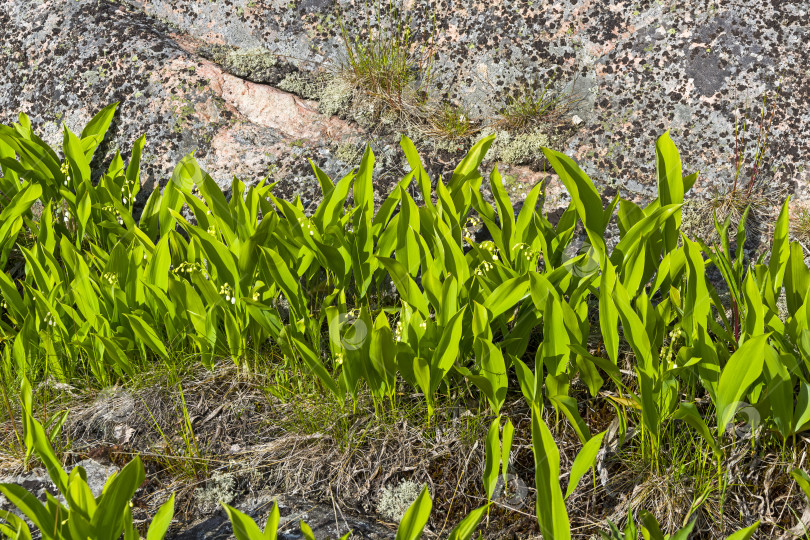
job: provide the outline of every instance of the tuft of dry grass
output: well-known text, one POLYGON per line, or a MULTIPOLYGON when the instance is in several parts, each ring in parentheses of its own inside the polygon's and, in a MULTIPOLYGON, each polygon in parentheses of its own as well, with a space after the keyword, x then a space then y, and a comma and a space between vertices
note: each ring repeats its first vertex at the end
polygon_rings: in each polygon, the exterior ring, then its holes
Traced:
MULTIPOLYGON (((442 396, 430 426, 426 422, 423 395, 401 388, 394 407, 375 408, 369 395, 361 391, 357 406, 342 408, 310 378, 289 367, 288 377, 279 379, 267 364, 240 371, 228 359, 211 370, 192 368, 173 381, 157 372, 143 377, 149 383, 70 395, 70 412, 61 437, 73 446, 62 454, 68 464, 88 457, 121 465, 139 453, 147 467, 148 481, 138 500, 145 514, 151 512, 174 491, 177 495, 177 518, 182 523, 192 523, 207 511, 198 494, 217 484, 211 479, 228 477, 237 500, 274 493, 334 505, 337 512, 373 516, 381 490, 406 479, 429 486, 435 511, 429 527, 441 537, 472 509, 486 502, 481 480, 486 456, 481 442, 493 417, 470 388, 459 388, 452 396, 442 396), (279 387, 294 379, 304 382, 293 391, 279 387), (187 453, 189 435, 198 454, 187 453), (196 474, 187 474, 190 460, 198 467, 196 474)), ((567 503, 575 538, 591 538, 606 528, 607 520, 620 523, 643 508, 654 512, 666 530, 675 530, 687 519, 698 518, 694 538, 716 538, 763 516, 763 537, 773 537, 797 523, 789 508, 803 508, 805 502, 787 473, 795 466, 805 467, 806 442, 800 439, 794 455, 782 455, 763 442, 735 434, 729 441, 721 471, 706 462, 711 452, 696 435, 671 423, 662 444, 661 469, 655 471, 646 460, 631 426, 623 443, 617 434, 618 418, 606 399, 592 400, 584 384, 576 380, 571 384, 571 395, 583 405, 581 413, 594 431, 609 430, 594 473, 582 479, 567 503)), ((512 420, 516 429, 509 470, 520 479, 518 501, 497 500, 481 533, 485 539, 539 537, 534 509, 531 415, 522 395, 511 393, 501 412, 512 420)), ((561 451, 562 471, 568 471, 582 446, 572 427, 550 407, 543 414, 561 451)), ((0 428, 5 439, 13 437, 7 417, 0 428)), ((53 403, 69 404, 53 396, 53 403)), ((621 365, 629 368, 629 356, 621 365)))
POLYGON ((760 236, 769 232, 769 228, 778 212, 778 205, 786 196, 784 188, 775 185, 760 174, 765 167, 766 157, 770 148, 770 137, 771 129, 778 107, 768 101, 778 100, 780 87, 776 87, 772 99, 768 92, 763 93, 758 119, 759 123, 752 137, 749 128, 749 121, 745 112, 741 112, 735 99, 734 142, 732 161, 734 168, 734 179, 725 186, 716 191, 708 205, 708 209, 717 216, 717 220, 722 223, 729 218, 731 222, 731 233, 735 235, 739 222, 748 207, 749 211, 746 227, 749 236, 760 236))
POLYGON ((800 242, 807 244, 810 240, 810 207, 803 205, 797 205, 791 209, 790 218, 790 230, 794 238, 800 242))
POLYGON ((344 56, 339 68, 339 75, 361 94, 379 104, 374 109, 392 109, 401 116, 419 109, 427 101, 432 84, 433 62, 435 51, 435 30, 426 42, 417 42, 412 28, 410 15, 406 16, 402 13, 403 8, 390 2, 384 10, 379 3, 373 11, 367 7, 366 28, 360 30, 359 34, 351 36, 342 19, 340 24, 344 47, 344 56))
MULTIPOLYGON (((200 368, 182 377, 182 397, 178 386, 160 382, 137 389, 118 388, 77 399, 64 429, 74 446, 65 454, 70 461, 90 456, 120 463, 139 453, 150 472, 149 504, 163 502, 170 492, 176 492, 181 520, 196 518, 195 492, 213 475, 229 474, 242 489, 333 501, 340 508, 373 513, 378 495, 385 486, 406 478, 428 485, 443 518, 449 515, 459 517, 482 503, 483 491, 480 482, 485 454, 480 443, 486 431, 486 412, 479 409, 479 402, 457 397, 437 408, 434 422, 427 426, 422 395, 401 392, 395 408, 375 411, 370 395, 362 395, 356 407, 342 408, 313 383, 292 395, 277 387, 273 376, 258 368, 248 375, 225 361, 212 372, 200 368)), ((449 526, 458 520, 450 517, 449 526)))
POLYGON ((462 139, 466 139, 480 131, 481 124, 480 120, 474 118, 470 106, 452 104, 446 102, 434 107, 433 111, 425 115, 428 126, 423 130, 426 134, 449 141, 453 141, 462 139))
POLYGON ((496 127, 517 134, 525 134, 535 131, 539 125, 559 125, 565 120, 572 110, 581 100, 571 92, 555 92, 551 89, 556 79, 552 76, 544 86, 537 82, 525 84, 513 90, 512 94, 507 97, 505 105, 499 112, 499 117, 495 123, 496 127))
MULTIPOLYGON (((745 187, 734 185, 719 190, 712 199, 704 205, 706 216, 716 215, 718 222, 722 224, 726 219, 730 219, 731 225, 729 231, 730 239, 734 239, 739 224, 746 209, 749 210, 745 225, 748 236, 760 237, 771 233, 771 227, 779 211, 779 202, 784 200, 786 193, 783 187, 774 184, 763 179, 755 179, 752 183, 745 187)), ((706 233, 708 237, 715 238, 713 220, 706 219, 706 228, 713 230, 706 233)))

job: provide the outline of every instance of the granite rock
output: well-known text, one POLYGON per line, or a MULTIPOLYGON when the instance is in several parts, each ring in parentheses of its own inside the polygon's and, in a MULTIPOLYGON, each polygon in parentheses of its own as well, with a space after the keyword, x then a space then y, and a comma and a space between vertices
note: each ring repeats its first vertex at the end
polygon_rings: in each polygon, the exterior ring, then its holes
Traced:
MULTIPOLYGON (((332 176, 343 176, 354 165, 339 158, 356 155, 344 149, 370 141, 378 156, 379 191, 384 194, 404 169, 395 129, 386 137, 320 112, 311 76, 334 72, 340 64, 343 47, 339 22, 362 34, 369 12, 355 0, 99 0, 13 0, 0 6, 0 121, 10 122, 19 110, 28 113, 49 142, 57 142, 62 121, 76 131, 104 104, 122 102, 99 164, 117 147, 125 154, 139 134, 148 133, 144 179, 153 186, 165 182, 178 159, 192 151, 217 181, 225 187, 234 174, 249 183, 269 175, 281 196, 316 201, 320 194, 305 158, 310 158, 332 176)), ((523 84, 554 79, 557 89, 572 89, 580 100, 571 118, 572 134, 556 144, 575 159, 607 195, 617 192, 642 202, 654 195, 654 140, 668 129, 679 146, 688 171, 702 171, 693 195, 705 196, 733 178, 735 99, 756 128, 762 92, 781 87, 768 152, 760 177, 794 194, 799 202, 810 201, 810 62, 804 45, 810 38, 810 9, 801 1, 684 2, 552 0, 428 0, 405 0, 401 12, 381 13, 383 24, 392 17, 410 21, 416 43, 430 43, 435 50, 434 91, 486 118, 498 113, 511 91, 523 84)), ((533 183, 548 176, 540 170, 505 165, 517 198, 533 183)), ((424 159, 432 174, 447 174, 452 160, 428 147, 424 159)))
MULTIPOLYGON (((581 101, 573 121, 577 130, 562 149, 575 158, 601 188, 615 188, 625 195, 643 201, 654 195, 654 140, 668 129, 677 143, 689 171, 702 171, 694 194, 703 194, 733 179, 735 103, 757 129, 762 92, 781 87, 765 166, 760 174, 767 181, 781 184, 801 200, 810 200, 810 59, 805 48, 810 36, 810 9, 805 2, 745 0, 738 2, 619 0, 501 0, 489 3, 478 0, 405 0, 401 5, 418 41, 435 45, 435 86, 451 100, 465 102, 483 116, 495 114, 513 88, 537 80, 543 83, 553 77, 560 87, 572 88, 581 101)), ((267 0, 127 0, 134 5, 199 39, 245 48, 264 47, 306 70, 315 66, 338 67, 343 49, 339 21, 351 30, 367 27, 369 12, 358 0, 311 0, 282 2, 267 0)), ((380 17, 384 25, 391 17, 385 9, 380 17)), ((372 9, 371 23, 378 21, 372 9)))

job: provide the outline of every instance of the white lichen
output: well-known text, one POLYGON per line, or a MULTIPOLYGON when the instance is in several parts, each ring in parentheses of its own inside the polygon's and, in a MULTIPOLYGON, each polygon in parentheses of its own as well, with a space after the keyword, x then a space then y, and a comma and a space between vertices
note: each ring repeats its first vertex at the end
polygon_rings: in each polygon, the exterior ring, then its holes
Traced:
POLYGON ((680 230, 689 238, 693 240, 700 239, 708 241, 707 234, 713 232, 713 220, 712 215, 705 202, 692 199, 686 199, 681 209, 681 223, 680 230))
POLYGON ((319 107, 319 112, 325 115, 339 115, 346 112, 351 102, 352 94, 352 88, 345 80, 339 77, 335 77, 327 83, 321 93, 319 107))
POLYGON ((379 500, 377 504, 377 513, 388 519, 397 522, 401 521, 406 511, 417 498, 421 491, 421 486, 415 482, 408 480, 404 480, 394 487, 385 486, 380 494, 379 500))
POLYGON ((250 73, 253 72, 266 70, 276 66, 277 62, 276 55, 265 49, 258 46, 253 48, 241 49, 230 51, 225 57, 225 61, 226 67, 250 73))
POLYGON ((308 78, 303 76, 299 73, 290 73, 283 78, 278 84, 278 88, 287 92, 293 93, 307 99, 319 100, 321 97, 321 91, 318 84, 308 78))
POLYGON ((349 165, 355 166, 359 165, 363 155, 363 149, 355 143, 346 143, 339 146, 334 153, 335 158, 349 165))
POLYGON ((197 488, 194 492, 194 498, 200 510, 204 513, 210 513, 215 511, 220 507, 220 503, 230 504, 237 497, 236 484, 236 479, 231 474, 216 474, 207 481, 205 488, 197 488))
POLYGON ((551 141, 548 135, 543 130, 539 129, 533 132, 524 134, 512 134, 507 131, 500 131, 496 132, 496 138, 491 147, 489 153, 489 157, 497 159, 504 162, 516 165, 528 163, 542 157, 542 148, 550 146, 551 141))

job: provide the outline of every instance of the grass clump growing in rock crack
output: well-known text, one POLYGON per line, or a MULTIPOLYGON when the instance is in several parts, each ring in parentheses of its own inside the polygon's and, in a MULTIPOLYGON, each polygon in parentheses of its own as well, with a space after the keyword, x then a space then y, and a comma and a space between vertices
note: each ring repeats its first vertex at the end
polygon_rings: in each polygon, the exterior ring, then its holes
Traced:
MULTIPOLYGON (((747 115, 739 110, 735 99, 734 140, 733 156, 734 176, 732 180, 715 191, 708 203, 702 206, 708 214, 715 213, 720 223, 730 217, 732 230, 735 230, 746 209, 750 209, 746 226, 751 234, 758 236, 765 231, 776 216, 777 204, 787 195, 782 188, 761 176, 769 146, 772 122, 777 111, 775 103, 769 103, 769 94, 767 90, 763 95, 758 117, 758 126, 751 128, 747 115)), ((702 230, 695 233, 703 236, 714 237, 711 220, 704 220, 702 230)), ((779 87, 777 87, 770 101, 775 102, 779 95, 779 87)))
POLYGON ((556 78, 552 76, 545 85, 540 85, 536 82, 528 82, 514 90, 507 98, 505 105, 499 110, 499 118, 496 124, 503 129, 513 133, 525 133, 534 132, 539 124, 552 125, 560 123, 579 100, 573 95, 572 91, 564 92, 553 92, 552 87, 556 78))
POLYGON ((791 216, 791 232, 796 239, 801 242, 806 243, 810 240, 810 208, 804 205, 797 206, 791 216))
POLYGON ((439 95, 433 85, 434 73, 433 58, 436 32, 412 27, 410 15, 402 15, 402 8, 390 4, 384 9, 378 6, 368 14, 366 27, 350 29, 340 20, 344 47, 344 58, 332 82, 327 83, 322 94, 320 112, 350 117, 364 127, 374 131, 403 130, 416 140, 428 142, 436 150, 457 152, 476 135, 485 131, 497 131, 501 136, 492 155, 511 164, 525 164, 542 160, 541 146, 550 144, 548 134, 562 126, 567 115, 578 101, 571 92, 552 91, 553 77, 539 89, 537 84, 525 85, 508 98, 497 118, 477 117, 469 104, 451 102, 448 95, 439 95), (415 36, 430 36, 420 41, 415 36))
POLYGON ((372 17, 367 5, 367 25, 360 35, 351 36, 342 19, 340 25, 345 48, 342 69, 343 74, 355 87, 376 98, 384 101, 393 108, 399 109, 413 102, 430 84, 432 70, 433 48, 431 40, 426 44, 415 43, 410 16, 404 17, 400 8, 391 3, 384 10, 378 2, 372 17))
POLYGON ((438 106, 436 112, 428 119, 432 129, 428 129, 428 133, 448 141, 454 141, 467 138, 479 131, 479 121, 473 117, 471 107, 463 104, 459 105, 445 102, 438 106))

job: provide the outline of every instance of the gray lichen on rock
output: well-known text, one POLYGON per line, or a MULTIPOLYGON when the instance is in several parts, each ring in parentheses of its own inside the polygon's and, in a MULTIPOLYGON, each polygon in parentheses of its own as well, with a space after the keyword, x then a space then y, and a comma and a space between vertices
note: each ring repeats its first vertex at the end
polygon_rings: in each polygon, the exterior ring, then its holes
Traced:
POLYGON ((201 512, 206 513, 210 513, 216 510, 221 503, 229 504, 237 497, 236 486, 236 480, 233 475, 227 474, 216 474, 207 481, 204 488, 197 488, 194 492, 194 498, 201 512))
POLYGON ((285 76, 278 84, 279 89, 298 95, 306 99, 320 100, 322 92, 319 82, 312 76, 308 76, 298 72, 293 72, 285 76))
MULTIPOLYGON (((710 199, 706 199, 692 196, 685 199, 681 210, 681 220, 680 231, 691 240, 700 240, 710 244, 715 244, 720 241, 720 237, 715 227, 713 201, 710 199)), ((736 223, 728 229, 730 242, 735 242, 737 228, 736 223)), ((721 214, 718 218, 722 224, 723 218, 721 214)))
POLYGON ((99 72, 96 70, 88 70, 80 74, 82 78, 86 85, 92 86, 96 85, 101 79, 99 72))
POLYGON ((240 78, 259 83, 278 85, 294 68, 281 60, 273 53, 261 47, 242 48, 223 45, 206 45, 198 49, 198 53, 221 66, 223 70, 240 78))
POLYGON ((377 512, 384 517, 396 522, 400 521, 411 504, 416 500, 420 493, 421 489, 420 485, 413 481, 409 480, 404 480, 394 487, 389 486, 385 486, 381 492, 377 507, 377 512))
POLYGON ((504 162, 516 165, 534 162, 542 158, 542 148, 550 145, 552 140, 549 136, 542 128, 539 128, 531 133, 519 134, 513 134, 504 130, 500 130, 495 133, 496 137, 490 149, 490 157, 500 160, 504 162))
POLYGON ((358 166, 363 155, 363 149, 356 143, 347 142, 339 146, 334 153, 335 158, 351 166, 358 166))
POLYGON ((232 71, 235 75, 247 78, 261 77, 263 73, 277 65, 276 56, 270 52, 262 48, 251 48, 249 49, 233 49, 226 52, 222 51, 220 54, 223 66, 232 71))
POLYGON ((343 79, 339 77, 332 77, 323 89, 319 103, 319 111, 323 114, 332 116, 334 115, 343 117, 347 114, 352 98, 352 87, 343 79))

